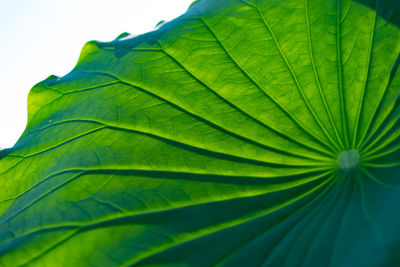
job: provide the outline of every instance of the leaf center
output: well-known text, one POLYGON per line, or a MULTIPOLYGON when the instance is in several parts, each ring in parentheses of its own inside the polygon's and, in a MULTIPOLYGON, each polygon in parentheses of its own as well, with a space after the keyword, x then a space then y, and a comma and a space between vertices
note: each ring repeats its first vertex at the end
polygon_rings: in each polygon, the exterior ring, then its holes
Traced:
POLYGON ((360 159, 360 157, 358 151, 354 150, 348 150, 341 153, 338 158, 338 163, 341 169, 344 170, 350 170, 355 168, 358 166, 360 159))

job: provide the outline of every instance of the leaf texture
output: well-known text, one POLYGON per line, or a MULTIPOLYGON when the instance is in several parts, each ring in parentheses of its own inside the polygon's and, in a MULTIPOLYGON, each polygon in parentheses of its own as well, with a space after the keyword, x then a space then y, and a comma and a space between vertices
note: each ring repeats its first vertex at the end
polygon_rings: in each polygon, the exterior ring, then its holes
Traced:
POLYGON ((28 97, 28 125, 14 148, 0 153, 0 266, 293 266, 395 266, 400 264, 400 215, 398 211, 400 200, 400 107, 398 103, 400 91, 400 7, 396 0, 218 0, 199 0, 192 4, 185 14, 150 33, 135 37, 125 34, 108 43, 91 41, 84 46, 77 66, 64 77, 50 77, 33 88, 28 97))

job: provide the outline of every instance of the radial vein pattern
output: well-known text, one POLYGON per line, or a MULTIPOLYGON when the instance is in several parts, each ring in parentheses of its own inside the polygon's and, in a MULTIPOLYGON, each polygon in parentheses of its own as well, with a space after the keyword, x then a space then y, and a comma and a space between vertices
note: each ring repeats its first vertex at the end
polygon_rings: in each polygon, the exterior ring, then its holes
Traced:
POLYGON ((397 211, 400 200, 399 101, 400 87, 400 9, 395 0, 220 0, 198 0, 182 16, 152 32, 135 37, 123 34, 111 42, 89 42, 84 47, 76 67, 65 77, 51 76, 31 89, 28 101, 28 126, 14 148, 0 151, 0 266, 132 266, 177 265, 200 266, 394 266, 400 263, 397 249, 400 245, 400 216, 397 211))

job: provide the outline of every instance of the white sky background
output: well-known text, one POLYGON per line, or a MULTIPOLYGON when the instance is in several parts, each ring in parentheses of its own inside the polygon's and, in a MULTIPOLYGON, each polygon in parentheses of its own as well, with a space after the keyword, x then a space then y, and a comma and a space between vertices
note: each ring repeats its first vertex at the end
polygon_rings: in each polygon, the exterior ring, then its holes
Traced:
POLYGON ((86 42, 91 40, 110 41, 114 39, 122 32, 128 32, 135 35, 151 31, 159 21, 164 20, 168 21, 184 13, 193 0, 51 0, 0 0, 0 126, 0 149, 12 147, 24 130, 27 120, 27 96, 30 89, 37 83, 52 75, 63 76, 73 69, 78 59, 81 49, 86 42))

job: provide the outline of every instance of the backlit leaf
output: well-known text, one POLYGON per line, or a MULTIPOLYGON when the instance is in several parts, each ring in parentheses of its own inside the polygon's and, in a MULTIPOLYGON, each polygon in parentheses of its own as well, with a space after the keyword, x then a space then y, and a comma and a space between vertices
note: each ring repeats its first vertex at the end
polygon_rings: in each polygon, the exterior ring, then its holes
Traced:
POLYGON ((28 126, 16 145, 0 153, 0 266, 7 266, 153 266, 157 265, 210 266, 395 266, 399 264, 400 230, 400 142, 399 106, 400 82, 400 9, 398 0, 217 0, 198 0, 182 16, 145 35, 133 37, 124 33, 112 42, 89 42, 84 46, 77 66, 65 77, 52 76, 31 89, 28 101, 28 126))

